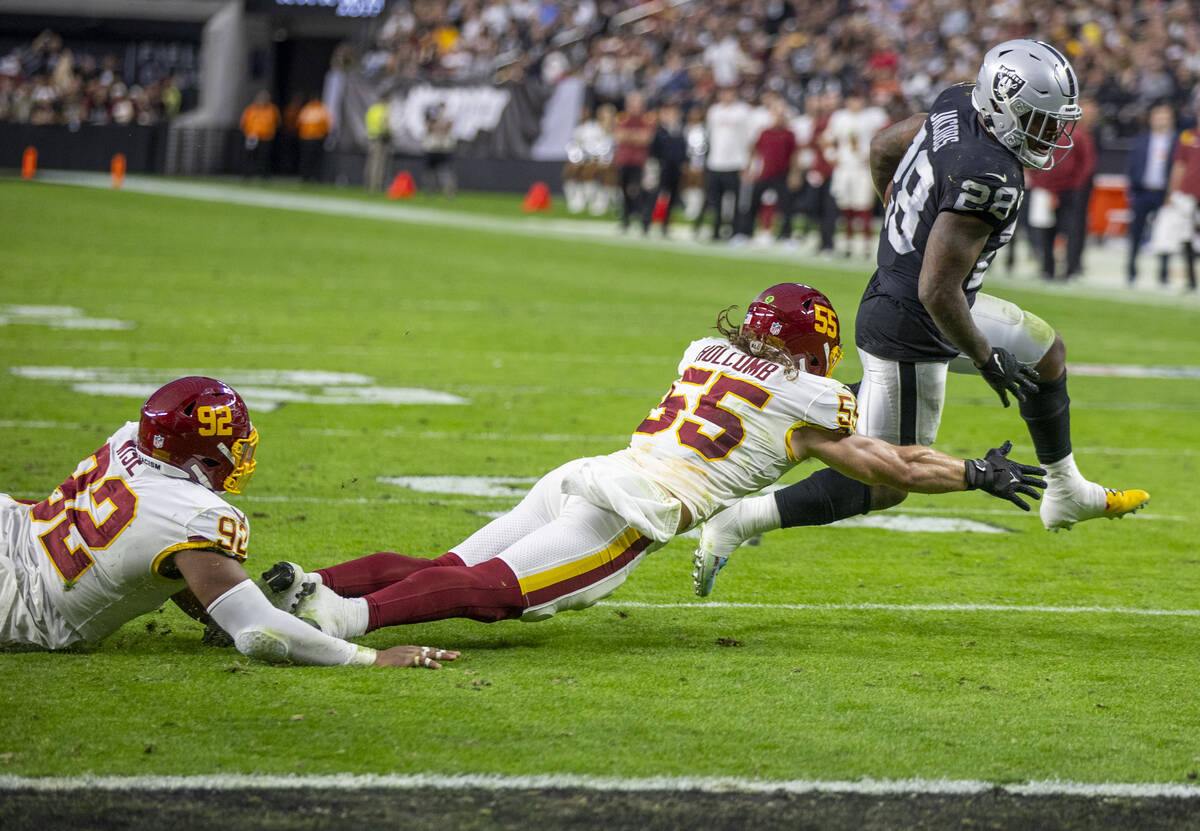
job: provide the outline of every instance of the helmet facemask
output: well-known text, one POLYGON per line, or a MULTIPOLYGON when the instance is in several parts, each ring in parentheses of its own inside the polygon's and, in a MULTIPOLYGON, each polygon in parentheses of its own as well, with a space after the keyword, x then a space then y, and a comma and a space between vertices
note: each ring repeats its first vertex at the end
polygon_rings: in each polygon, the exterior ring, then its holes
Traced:
POLYGON ((1077 102, 1078 86, 1074 72, 1066 58, 1049 44, 1027 39, 1018 39, 998 44, 985 55, 971 98, 987 130, 1028 168, 1048 170, 1060 163, 1074 145, 1072 131, 1083 113, 1077 102))
MULTIPOLYGON (((1006 117, 1010 126, 1002 140, 1017 156, 1023 165, 1032 169, 1050 170, 1063 160, 1074 145, 1072 134, 1082 112, 1077 104, 1066 105, 1056 112, 1047 111, 1032 106, 1021 98, 1015 98, 1007 102, 993 100, 993 106, 1006 117)), ((1004 120, 993 115, 993 122, 1004 120)))
POLYGON ((240 494, 248 483, 256 468, 256 462, 254 457, 258 442, 258 434, 256 429, 252 428, 249 436, 236 440, 231 448, 227 448, 224 443, 219 444, 218 448, 229 460, 233 465, 233 471, 226 476, 223 482, 223 491, 234 494, 240 494))

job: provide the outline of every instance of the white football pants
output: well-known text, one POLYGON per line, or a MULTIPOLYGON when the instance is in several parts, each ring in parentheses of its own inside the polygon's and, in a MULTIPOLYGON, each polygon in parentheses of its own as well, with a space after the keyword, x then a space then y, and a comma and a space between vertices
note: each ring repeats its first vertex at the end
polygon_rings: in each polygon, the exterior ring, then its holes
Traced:
POLYGON ((646 554, 662 546, 630 527, 622 517, 581 497, 562 493, 562 481, 587 459, 570 461, 543 476, 513 510, 489 523, 452 550, 468 567, 498 557, 513 570, 529 605, 520 618, 527 621, 543 620, 560 611, 585 609, 616 590, 646 554))
MULTIPOLYGON (((932 445, 936 439, 944 403, 947 372, 979 374, 971 359, 961 355, 948 362, 904 362, 882 358, 858 349, 863 368, 863 376, 857 398, 859 413, 857 432, 898 445, 932 445)), ((1054 341, 1055 333, 1043 320, 1011 303, 979 292, 971 311, 973 320, 992 346, 1006 349, 1024 364, 1033 365, 1040 361, 1054 341)))

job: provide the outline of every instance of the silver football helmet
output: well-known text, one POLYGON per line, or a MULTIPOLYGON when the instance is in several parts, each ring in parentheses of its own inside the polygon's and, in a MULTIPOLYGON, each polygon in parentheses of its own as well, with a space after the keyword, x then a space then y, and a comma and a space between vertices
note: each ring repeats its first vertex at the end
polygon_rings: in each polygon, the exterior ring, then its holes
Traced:
POLYGON ((1004 42, 990 49, 984 57, 972 95, 973 106, 980 114, 987 129, 1028 168, 1048 170, 1061 161, 1073 146, 1072 131, 1082 112, 1078 104, 1078 82, 1069 61, 1055 48, 1043 42, 1029 39, 1016 39, 1004 42))

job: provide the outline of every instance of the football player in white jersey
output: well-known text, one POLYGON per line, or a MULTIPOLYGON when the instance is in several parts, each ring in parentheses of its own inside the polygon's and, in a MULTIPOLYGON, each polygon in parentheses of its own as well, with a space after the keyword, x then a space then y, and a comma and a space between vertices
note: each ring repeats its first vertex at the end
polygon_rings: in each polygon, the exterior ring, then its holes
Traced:
POLYGON ((968 462, 923 446, 898 447, 854 432, 858 406, 853 392, 829 376, 841 353, 838 317, 826 296, 808 286, 780 283, 754 298, 740 327, 728 321, 728 308, 717 320, 718 337, 705 337, 687 347, 667 395, 635 429, 629 447, 610 455, 573 460, 546 474, 517 506, 435 560, 383 552, 304 575, 295 564, 279 563, 264 578, 279 593, 298 592, 296 615, 339 637, 350 637, 384 626, 462 616, 486 622, 504 619, 543 620, 560 611, 586 608, 614 591, 645 556, 743 496, 771 484, 797 463, 813 458, 862 481, 928 494, 979 488, 1028 508, 1019 495, 1037 497, 1041 471, 1006 459, 1007 446, 968 462))
POLYGON ((243 568, 249 545, 249 525, 245 514, 225 501, 223 493, 240 494, 256 467, 257 435, 242 397, 220 381, 200 376, 175 379, 151 395, 141 410, 140 422, 127 422, 42 502, 22 502, 0 493, 0 644, 56 649, 100 641, 128 621, 174 598, 190 615, 207 616, 228 633, 242 654, 267 661, 323 665, 438 666, 437 659, 455 659, 457 652, 402 645, 377 652, 316 631, 273 606, 243 568))

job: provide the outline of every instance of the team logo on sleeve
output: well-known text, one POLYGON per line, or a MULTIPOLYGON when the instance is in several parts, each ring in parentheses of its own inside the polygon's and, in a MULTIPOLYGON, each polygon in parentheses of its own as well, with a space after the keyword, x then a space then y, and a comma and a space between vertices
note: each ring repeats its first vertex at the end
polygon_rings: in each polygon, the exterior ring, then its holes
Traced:
POLYGON ((1026 82, 1017 72, 1007 67, 1002 66, 997 70, 993 79, 993 97, 1004 102, 1021 91, 1026 82))

